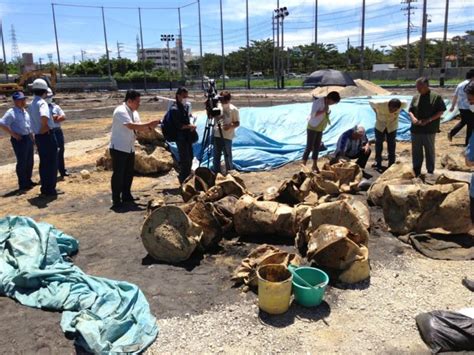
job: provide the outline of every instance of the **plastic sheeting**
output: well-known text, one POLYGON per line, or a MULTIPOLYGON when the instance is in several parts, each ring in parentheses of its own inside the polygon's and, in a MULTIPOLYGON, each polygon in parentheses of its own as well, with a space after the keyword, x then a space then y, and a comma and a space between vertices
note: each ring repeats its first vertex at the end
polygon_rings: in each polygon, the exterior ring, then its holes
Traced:
MULTIPOLYGON (((312 102, 305 103, 291 104, 270 107, 248 108, 240 108, 240 114, 241 126, 237 129, 232 148, 234 168, 243 171, 256 171, 273 169, 301 158, 305 148, 307 120, 311 110, 312 102)), ((376 96, 372 97, 357 97, 342 99, 339 104, 330 106, 330 117, 331 123, 323 133, 323 142, 327 149, 319 154, 321 155, 334 152, 339 136, 345 131, 359 124, 365 126, 369 139, 374 139, 375 114, 369 104, 370 100, 389 100, 395 97, 410 104, 412 96, 376 96)), ((397 140, 410 140, 410 127, 411 123, 407 112, 403 110, 400 114, 399 127, 397 134, 397 140)), ((199 157, 204 129, 207 120, 205 115, 200 115, 197 121, 198 131, 200 139, 193 147, 195 156, 199 157)), ((456 112, 451 113, 447 110, 443 122, 455 116, 456 112)), ((201 166, 207 166, 208 154, 205 152, 201 166)), ((171 148, 174 155, 177 159, 177 152, 176 145, 172 144, 171 148)), ((445 101, 449 108, 449 101, 445 101)), ((212 152, 210 158, 212 166, 212 152)))
POLYGON ((88 276, 69 261, 67 257, 78 251, 78 242, 72 237, 65 234, 46 223, 36 223, 32 218, 12 216, 0 219, 0 295, 11 297, 26 306, 59 311, 63 311, 61 323, 62 331, 76 334, 76 344, 93 353, 139 353, 153 342, 158 333, 155 317, 150 313, 149 305, 142 292, 134 285, 126 282, 109 280, 104 278, 88 276))

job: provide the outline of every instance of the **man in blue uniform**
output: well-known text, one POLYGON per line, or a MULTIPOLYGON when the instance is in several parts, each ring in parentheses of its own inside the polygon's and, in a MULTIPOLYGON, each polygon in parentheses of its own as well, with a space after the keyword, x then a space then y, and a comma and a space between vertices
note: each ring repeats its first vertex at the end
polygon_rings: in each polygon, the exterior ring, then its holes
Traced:
POLYGON ((20 191, 23 192, 32 188, 35 184, 31 181, 33 167, 34 145, 33 137, 30 125, 30 118, 28 113, 25 109, 26 104, 25 95, 21 92, 15 92, 12 96, 14 104, 14 107, 8 110, 0 120, 0 129, 1 129, 11 136, 11 143, 17 160, 16 171, 20 191))
POLYGON ((52 90, 48 88, 47 96, 45 101, 47 102, 50 110, 50 114, 53 119, 54 123, 54 127, 52 130, 58 145, 58 170, 60 174, 61 178, 69 176, 69 174, 65 167, 64 155, 65 147, 64 140, 64 136, 63 132, 61 128, 61 124, 66 118, 65 114, 61 107, 54 102, 53 101, 54 94, 52 90))
POLYGON ((47 103, 44 99, 46 98, 48 86, 45 80, 41 79, 36 79, 33 83, 32 88, 34 95, 33 100, 29 106, 29 112, 31 123, 31 127, 35 136, 35 142, 37 147, 40 160, 39 170, 41 182, 41 196, 58 196, 58 191, 56 190, 57 176, 57 168, 58 146, 54 135, 51 130, 54 128, 54 122, 47 103))

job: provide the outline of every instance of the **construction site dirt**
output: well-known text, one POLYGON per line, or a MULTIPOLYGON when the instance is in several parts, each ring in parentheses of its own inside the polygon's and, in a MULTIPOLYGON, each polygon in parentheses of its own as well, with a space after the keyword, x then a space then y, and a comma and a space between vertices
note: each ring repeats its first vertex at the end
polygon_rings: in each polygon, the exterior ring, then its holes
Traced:
MULTIPOLYGON (((113 108, 123 101, 123 93, 89 93, 84 94, 58 94, 57 101, 65 111, 68 119, 63 125, 66 142, 66 164, 72 175, 57 183, 64 194, 55 199, 39 198, 39 186, 21 195, 16 194, 15 160, 8 137, 0 136, 0 216, 21 215, 49 223, 80 241, 79 253, 73 257, 74 263, 88 274, 134 283, 143 291, 158 322, 160 333, 148 353, 357 353, 429 353, 418 333, 414 318, 418 313, 439 309, 455 310, 474 305, 473 295, 461 285, 462 276, 472 276, 472 262, 435 260, 425 257, 397 239, 388 230, 380 207, 370 207, 371 225, 369 242, 371 278, 351 286, 331 285, 326 291, 324 303, 316 309, 307 309, 294 304, 285 315, 272 317, 258 312, 256 295, 234 286, 230 275, 253 248, 263 243, 272 243, 285 250, 294 252, 293 240, 235 238, 222 240, 218 246, 203 254, 197 252, 188 260, 178 265, 170 265, 158 262, 149 257, 140 239, 140 230, 146 214, 147 201, 160 198, 168 204, 182 204, 176 170, 158 176, 135 176, 132 191, 138 199, 136 207, 120 214, 111 210, 110 171, 96 168, 96 162, 108 145, 113 108), (84 180, 79 172, 85 169, 90 172, 90 178, 84 180)), ((66 354, 82 351, 74 348, 74 342, 63 334, 60 327, 61 314, 25 307, 6 297, 0 297, 0 348, 6 353, 66 354)), ((236 92, 232 102, 237 106, 266 106, 311 100, 307 90, 288 90, 283 92, 236 92)), ((294 162, 272 171, 244 173, 241 176, 250 192, 258 193, 287 179, 300 170, 300 162, 294 162)), ((460 134, 450 143, 445 134, 456 122, 443 123, 437 139, 437 170, 442 171, 439 161, 445 153, 462 154, 464 137, 460 134)), ((168 102, 158 99, 156 95, 172 97, 169 93, 144 94, 139 111, 142 119, 162 118, 168 102)), ((409 163, 411 159, 410 142, 402 142, 397 145, 398 160, 409 163)), ((204 94, 191 93, 194 112, 203 110, 204 94)), ((9 107, 10 103, 6 98, 0 105, 1 114, 9 107)), ((396 93, 414 95, 414 89, 402 89, 396 93)), ((33 181, 39 181, 36 160, 33 181)), ((360 192, 356 198, 367 200, 366 193, 360 192)), ((376 177, 378 173, 370 168, 366 171, 376 177)), ((446 97, 452 93, 448 90, 440 92, 446 97)))

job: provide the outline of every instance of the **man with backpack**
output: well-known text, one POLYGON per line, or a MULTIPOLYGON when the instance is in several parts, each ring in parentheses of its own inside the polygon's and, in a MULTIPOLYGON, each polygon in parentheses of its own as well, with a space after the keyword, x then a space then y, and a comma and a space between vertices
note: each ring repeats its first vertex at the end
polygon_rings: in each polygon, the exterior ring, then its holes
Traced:
POLYGON ((190 106, 186 104, 186 100, 188 97, 188 91, 184 86, 177 89, 175 96, 176 100, 170 108, 164 118, 162 128, 164 136, 167 141, 176 142, 179 160, 179 173, 178 178, 181 185, 191 173, 193 157, 193 150, 192 145, 198 138, 195 125, 191 123, 190 119, 191 115, 189 111, 190 106))

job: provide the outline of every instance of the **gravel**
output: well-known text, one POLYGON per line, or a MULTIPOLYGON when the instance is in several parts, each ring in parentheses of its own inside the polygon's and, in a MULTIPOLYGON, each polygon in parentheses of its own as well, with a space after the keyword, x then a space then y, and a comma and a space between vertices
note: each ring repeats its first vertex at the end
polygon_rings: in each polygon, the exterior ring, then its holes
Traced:
POLYGON ((158 319, 160 332, 156 341, 148 350, 148 354, 194 353, 349 353, 354 354, 377 353, 429 353, 419 336, 414 318, 419 313, 438 309, 455 310, 466 307, 473 307, 474 295, 461 284, 462 277, 472 272, 472 261, 444 261, 427 259, 407 249, 405 253, 386 263, 382 260, 372 262, 371 278, 348 289, 328 287, 324 302, 316 308, 304 308, 294 303, 285 315, 271 316, 259 311, 257 296, 243 293, 241 302, 230 305, 220 305, 199 315, 158 319))

